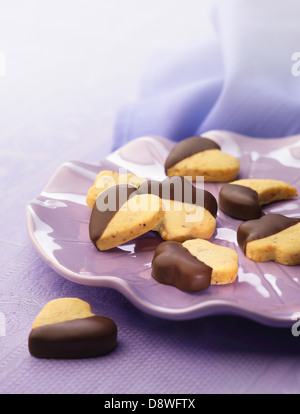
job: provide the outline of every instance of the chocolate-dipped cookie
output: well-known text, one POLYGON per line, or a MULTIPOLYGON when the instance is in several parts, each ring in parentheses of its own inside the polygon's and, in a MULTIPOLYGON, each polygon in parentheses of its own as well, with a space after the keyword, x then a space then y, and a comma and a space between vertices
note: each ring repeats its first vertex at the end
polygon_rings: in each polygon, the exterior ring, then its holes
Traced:
POLYGON ((163 216, 161 199, 157 195, 137 190, 136 187, 125 185, 112 186, 99 194, 97 198, 90 217, 89 228, 90 239, 98 250, 107 250, 116 247, 144 234, 152 229, 159 224, 163 216))
POLYGON ((171 177, 162 182, 154 181, 142 182, 137 190, 134 186, 122 185, 112 186, 99 194, 91 214, 89 225, 90 239, 99 250, 107 250, 127 242, 151 230, 159 232, 160 236, 165 240, 181 242, 191 238, 211 238, 215 230, 217 211, 217 202, 213 195, 207 191, 195 187, 190 181, 180 177, 171 177))
POLYGON ((225 247, 216 245, 206 240, 200 239, 189 240, 181 244, 176 242, 164 242, 159 245, 156 250, 152 262, 152 277, 160 283, 173 286, 185 292, 198 292, 208 288, 212 284, 216 285, 218 284, 222 285, 234 282, 237 276, 238 270, 238 256, 235 250, 225 247))
POLYGON ((51 301, 44 307, 35 320, 28 338, 28 346, 30 354, 36 358, 71 359, 97 357, 111 352, 117 346, 117 327, 115 323, 112 319, 102 316, 94 315, 91 311, 90 305, 86 302, 76 298, 59 298, 51 301))
POLYGON ((156 195, 161 198, 163 214, 162 219, 153 230, 158 232, 164 240, 182 242, 189 239, 199 238, 210 239, 214 233, 216 225, 216 219, 218 207, 216 199, 210 192, 196 187, 188 180, 178 176, 165 179, 163 182, 151 181, 142 183, 138 191, 149 192, 156 195))
POLYGON ((227 182, 236 179, 239 173, 240 165, 239 161, 234 157, 223 152, 219 144, 208 138, 195 136, 183 140, 176 144, 170 152, 165 162, 165 170, 167 177, 176 176, 189 177, 194 181, 196 181, 198 177, 204 177, 204 180, 208 182, 227 182))
POLYGON ((277 200, 287 200, 298 195, 296 189, 292 186, 282 181, 269 179, 242 179, 223 185, 220 190, 218 202, 220 210, 234 218, 242 220, 254 220, 264 215, 262 207, 265 205, 277 200))
POLYGON ((260 217, 264 214, 260 205, 258 195, 256 191, 250 188, 243 186, 232 184, 226 184, 221 187, 219 194, 218 204, 220 209, 228 215, 234 218, 242 220, 249 220, 256 219, 260 217))
POLYGON ((248 259, 259 262, 272 261, 285 265, 296 265, 300 264, 300 218, 291 218, 278 214, 267 214, 258 219, 247 221, 240 225, 237 232, 237 240, 240 247, 248 259))
POLYGON ((124 173, 120 174, 114 171, 106 170, 102 170, 97 176, 94 181, 93 185, 89 188, 86 199, 87 206, 92 210, 99 194, 104 191, 109 187, 118 185, 125 184, 138 188, 140 184, 147 180, 137 176, 131 173, 124 173))
POLYGON ((174 242, 163 242, 156 248, 152 263, 152 277, 157 281, 162 284, 173 286, 185 292, 198 292, 208 288, 211 283, 212 268, 199 260, 195 257, 185 248, 180 243, 174 242))
POLYGON ((236 251, 228 247, 218 245, 206 240, 198 239, 194 240, 188 240, 181 244, 194 256, 199 260, 212 267, 211 284, 214 285, 223 285, 232 283, 235 281, 238 274, 238 255, 236 251))

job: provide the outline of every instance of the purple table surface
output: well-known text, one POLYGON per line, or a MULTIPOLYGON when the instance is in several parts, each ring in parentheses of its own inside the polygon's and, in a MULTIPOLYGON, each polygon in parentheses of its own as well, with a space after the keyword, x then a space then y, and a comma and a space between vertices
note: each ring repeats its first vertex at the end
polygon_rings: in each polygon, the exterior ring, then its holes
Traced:
MULTIPOLYGON (((74 160, 93 162, 103 158, 110 152, 114 122, 118 109, 130 98, 137 69, 133 59, 122 67, 128 74, 127 81, 116 80, 107 68, 115 68, 111 61, 102 76, 98 76, 112 49, 100 51, 102 60, 89 53, 97 47, 97 22, 92 9, 82 10, 79 2, 72 2, 72 10, 61 7, 59 17, 53 20, 60 2, 54 1, 42 10, 39 2, 29 1, 1 12, 0 21, 2 44, 6 58, 6 76, 0 76, 0 165, 1 219, 0 254, 0 393, 86 394, 117 393, 172 393, 176 394, 195 393, 299 393, 300 386, 299 338, 292 335, 291 330, 268 327, 238 316, 220 315, 189 321, 170 321, 148 315, 138 310, 119 293, 112 289, 84 286, 70 282, 51 270, 32 247, 26 230, 25 211, 27 203, 41 191, 57 168, 65 161, 74 160), (77 297, 90 303, 94 312, 108 316, 115 320, 119 329, 119 344, 115 351, 105 357, 73 361, 38 360, 29 355, 27 339, 35 316, 48 301, 59 297, 77 297)), ((122 59, 122 41, 119 41, 114 60, 122 59)), ((155 1, 154 11, 145 10, 153 19, 161 2, 155 1)), ((175 23, 180 21, 180 8, 183 2, 176 9, 178 18, 175 23)), ((143 52, 142 44, 143 37, 136 49, 143 52)), ((166 1, 164 6, 166 11, 170 1, 166 1)))

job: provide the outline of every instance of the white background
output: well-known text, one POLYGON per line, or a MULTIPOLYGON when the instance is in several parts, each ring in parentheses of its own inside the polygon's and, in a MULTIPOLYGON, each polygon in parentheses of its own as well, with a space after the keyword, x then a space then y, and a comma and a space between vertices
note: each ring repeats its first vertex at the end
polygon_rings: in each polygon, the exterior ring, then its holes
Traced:
MULTIPOLYGON (((0 0, 0 52, 4 54, 6 59, 6 77, 0 77, 0 137, 21 133, 32 142, 39 136, 48 139, 46 131, 53 136, 58 130, 65 140, 68 135, 76 139, 82 139, 82 134, 95 134, 95 139, 103 143, 103 153, 109 153, 114 117, 118 108, 136 98, 140 77, 153 55, 159 51, 168 51, 179 50, 207 36, 213 31, 210 18, 212 0, 206 0, 24 0, 0 0)), ((69 153, 71 157, 80 157, 80 154, 69 153)))

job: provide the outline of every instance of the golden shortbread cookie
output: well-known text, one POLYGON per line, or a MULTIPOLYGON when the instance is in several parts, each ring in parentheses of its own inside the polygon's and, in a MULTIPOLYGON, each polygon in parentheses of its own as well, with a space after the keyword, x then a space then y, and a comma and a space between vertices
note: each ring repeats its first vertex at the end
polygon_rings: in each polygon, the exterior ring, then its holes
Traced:
POLYGON ((211 284, 217 284, 222 285, 231 283, 235 281, 238 274, 238 255, 236 251, 227 247, 214 244, 209 241, 200 239, 186 241, 182 244, 189 252, 199 260, 212 268, 211 284))
POLYGON ((198 238, 209 239, 213 236, 216 226, 216 218, 207 210, 201 206, 197 206, 172 200, 169 201, 169 203, 163 200, 163 220, 152 230, 157 231, 164 240, 182 242, 186 240, 198 238))
POLYGON ((182 177, 176 176, 166 179, 162 182, 149 181, 141 184, 138 190, 147 193, 154 194, 161 198, 162 202, 162 219, 158 225, 153 230, 158 232, 163 240, 170 241, 182 242, 189 239, 199 238, 210 239, 214 233, 216 225, 217 208, 218 208, 216 199, 211 193, 195 186, 188 180, 182 177))
POLYGON ((204 181, 209 182, 226 182, 231 181, 237 178, 240 170, 240 164, 238 159, 233 156, 223 152, 217 143, 210 139, 202 137, 191 137, 181 141, 173 147, 165 162, 165 170, 167 177, 175 176, 190 177, 189 179, 196 181, 198 177, 204 177, 204 181))
POLYGON ((250 220, 257 219, 263 215, 262 206, 278 200, 288 200, 298 195, 296 189, 292 186, 284 181, 269 179, 243 179, 224 184, 221 188, 219 194, 219 209, 234 218, 244 220, 250 220))
POLYGON ((164 240, 182 242, 189 239, 199 238, 210 239, 214 233, 216 225, 217 207, 217 202, 214 196, 207 191, 196 187, 188 180, 178 176, 165 179, 163 182, 146 180, 143 182, 139 181, 138 189, 134 186, 125 184, 111 185, 105 190, 100 192, 93 207, 89 227, 91 240, 98 250, 106 250, 116 247, 144 234, 150 230, 157 231, 164 240))
POLYGON ((172 176, 179 175, 177 176, 191 177, 192 180, 197 180, 197 177, 204 177, 205 182, 227 182, 233 180, 238 176, 240 167, 239 162, 236 158, 217 149, 210 150, 207 150, 193 155, 179 162, 167 170, 167 175, 172 176))
POLYGON ((31 355, 38 358, 65 359, 72 359, 96 357, 110 352, 117 346, 117 327, 114 321, 106 317, 93 314, 90 305, 86 302, 77 298, 59 298, 51 301, 46 304, 34 320, 28 339, 28 348, 31 355))
POLYGON ((79 318, 83 318, 93 316, 90 305, 86 302, 77 298, 59 298, 49 302, 43 307, 42 311, 38 314, 33 323, 32 329, 45 325, 59 323, 79 318))
POLYGON ((124 174, 120 174, 114 171, 104 170, 99 173, 96 178, 93 185, 89 188, 86 199, 86 203, 91 210, 93 209, 95 202, 99 194, 104 191, 109 187, 122 184, 126 184, 134 186, 138 188, 140 184, 147 180, 137 176, 131 173, 124 174))
POLYGON ((155 228, 162 219, 163 215, 162 208, 162 200, 156 195, 145 193, 139 193, 135 187, 126 185, 118 185, 111 187, 99 194, 91 214, 89 226, 90 238, 98 250, 108 250, 123 244, 138 237, 155 228), (107 206, 104 204, 106 200, 111 201, 111 205, 107 206))
POLYGON ((161 200, 156 198, 157 208, 153 209, 149 208, 145 209, 146 206, 150 206, 153 203, 155 196, 147 194, 143 194, 131 199, 117 212, 112 220, 108 224, 103 233, 96 243, 99 250, 107 250, 125 243, 140 236, 153 229, 162 218, 161 200), (140 204, 141 210, 136 211, 134 206, 132 205, 136 203, 140 204))
POLYGON ((283 181, 279 180, 268 179, 262 178, 264 179, 242 179, 229 183, 232 184, 248 187, 257 192, 260 205, 268 204, 274 201, 280 200, 284 200, 292 198, 298 195, 296 188, 289 184, 283 181))
POLYGON ((273 261, 285 265, 300 265, 300 218, 291 218, 278 214, 269 214, 258 219, 245 222, 240 225, 237 232, 237 239, 239 245, 248 259, 259 262, 273 261))

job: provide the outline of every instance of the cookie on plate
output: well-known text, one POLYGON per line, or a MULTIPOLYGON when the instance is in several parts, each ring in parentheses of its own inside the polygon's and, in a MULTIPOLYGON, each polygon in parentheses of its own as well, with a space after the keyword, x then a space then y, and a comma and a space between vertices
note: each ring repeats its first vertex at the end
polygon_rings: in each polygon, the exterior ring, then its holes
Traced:
POLYGON ((89 227, 89 234, 91 240, 98 250, 106 250, 114 248, 142 235, 156 227, 163 218, 162 206, 162 202, 160 197, 154 194, 148 193, 129 185, 123 184, 122 185, 112 186, 99 194, 94 205, 90 218, 89 227))
POLYGON ((204 177, 204 181, 211 182, 226 182, 234 180, 238 177, 240 166, 239 160, 230 155, 223 152, 218 144, 209 138, 199 137, 191 137, 178 142, 170 152, 165 162, 165 171, 167 176, 174 176, 191 177, 192 181, 196 181, 198 177, 204 177))
POLYGON ((278 214, 267 214, 258 219, 247 221, 240 225, 237 232, 237 241, 247 258, 259 262, 273 261, 285 265, 296 265, 300 264, 300 218, 291 218, 278 214))
POLYGON ((117 346, 117 327, 114 321, 106 317, 93 314, 88 303, 77 298, 60 298, 51 301, 45 305, 34 321, 28 340, 29 351, 31 355, 38 358, 71 359, 95 357, 109 353, 117 346))
POLYGON ((208 288, 212 284, 228 284, 234 282, 237 276, 238 270, 238 256, 235 250, 225 247, 216 245, 206 240, 200 239, 193 239, 185 242, 181 244, 176 242, 162 242, 156 249, 152 262, 152 277, 160 283, 173 286, 185 292, 198 292, 208 288))
POLYGON ((147 192, 154 194, 161 198, 163 214, 161 220, 153 230, 158 232, 164 240, 182 242, 189 239, 200 238, 208 239, 212 237, 215 231, 218 206, 215 197, 208 191, 195 187, 190 181, 178 176, 165 179, 163 182, 151 181, 142 183, 138 191, 147 192))
POLYGON ((188 249, 191 254, 212 268, 212 275, 211 284, 218 285, 230 284, 234 282, 238 273, 238 253, 234 250, 228 247, 218 245, 206 240, 199 239, 195 240, 188 240, 181 245, 188 249))
POLYGON ((298 195, 297 190, 292 186, 284 181, 269 179, 242 179, 223 185, 220 190, 218 203, 220 209, 231 217, 243 220, 250 220, 259 218, 264 214, 262 208, 265 205, 278 200, 288 200, 298 195))
POLYGON ((138 188, 140 184, 147 180, 137 176, 131 173, 124 174, 120 174, 114 171, 106 170, 102 170, 97 176, 94 182, 93 186, 90 187, 87 194, 86 201, 88 207, 92 210, 94 206, 96 200, 99 194, 104 191, 108 188, 116 185, 125 184, 133 186, 138 188))

